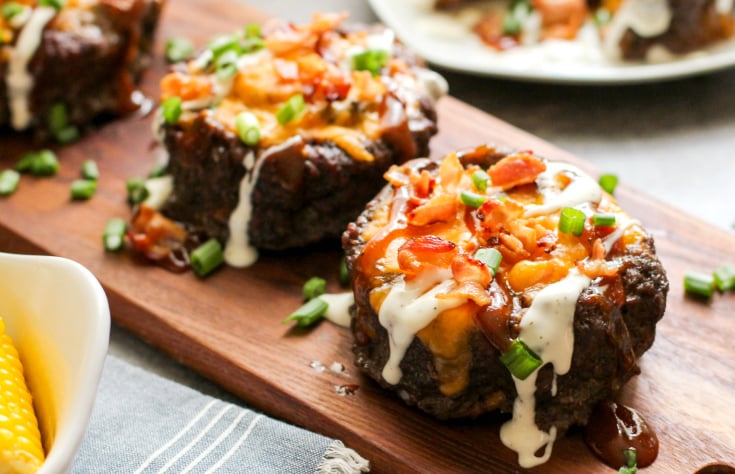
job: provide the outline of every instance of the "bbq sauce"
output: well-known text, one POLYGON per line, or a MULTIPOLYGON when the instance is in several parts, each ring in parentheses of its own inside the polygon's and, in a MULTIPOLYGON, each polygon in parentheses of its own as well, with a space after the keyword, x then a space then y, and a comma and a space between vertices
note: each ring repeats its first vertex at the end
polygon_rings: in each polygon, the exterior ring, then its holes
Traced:
POLYGON ((637 452, 637 467, 644 467, 653 463, 657 456, 659 446, 657 437, 652 428, 638 411, 626 406, 612 401, 606 401, 598 404, 595 408, 586 427, 585 434, 585 440, 593 452, 603 461, 610 466, 616 468, 625 465, 624 449, 634 448, 637 452))

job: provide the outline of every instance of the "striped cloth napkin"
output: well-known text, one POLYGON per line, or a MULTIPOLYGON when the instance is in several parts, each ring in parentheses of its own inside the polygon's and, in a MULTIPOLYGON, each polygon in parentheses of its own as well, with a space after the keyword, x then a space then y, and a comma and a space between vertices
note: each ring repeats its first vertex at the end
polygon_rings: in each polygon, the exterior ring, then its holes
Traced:
POLYGON ((123 473, 127 474, 170 473, 356 473, 369 471, 369 463, 340 442, 273 419, 240 406, 207 396, 189 388, 140 369, 112 356, 108 356, 102 377, 95 406, 86 437, 74 463, 71 473, 123 473))

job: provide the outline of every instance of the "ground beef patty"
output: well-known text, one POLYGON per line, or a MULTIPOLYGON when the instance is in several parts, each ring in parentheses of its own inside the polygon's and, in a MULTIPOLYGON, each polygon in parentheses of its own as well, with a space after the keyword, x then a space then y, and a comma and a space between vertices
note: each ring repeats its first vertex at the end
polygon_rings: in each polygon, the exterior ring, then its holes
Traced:
POLYGON ((141 100, 134 95, 135 85, 141 73, 149 64, 154 32, 164 0, 146 0, 79 2, 70 0, 58 11, 51 7, 37 6, 21 6, 11 17, 0 19, 0 34, 5 38, 0 43, 0 104, 0 126, 10 126, 17 130, 33 129, 40 138, 52 136, 64 141, 59 132, 65 127, 80 127, 103 114, 122 115, 138 109, 141 100))
POLYGON ((355 297, 351 324, 356 365, 386 388, 395 391, 404 401, 442 419, 473 417, 491 411, 514 412, 514 418, 500 434, 505 443, 519 432, 513 402, 521 397, 535 428, 547 435, 546 442, 525 454, 535 461, 534 453, 574 424, 585 424, 595 403, 613 397, 628 379, 639 372, 637 359, 653 344, 656 323, 664 313, 668 284, 664 270, 656 257, 652 238, 591 178, 572 165, 544 161, 529 152, 506 152, 486 146, 449 155, 440 162, 416 159, 385 173, 389 183, 342 236, 355 297))
POLYGON ((277 250, 307 245, 328 238, 338 238, 348 222, 355 218, 383 184, 382 175, 390 165, 427 154, 429 138, 437 132, 434 102, 443 89, 441 78, 420 66, 420 61, 397 43, 391 31, 383 28, 343 28, 341 15, 316 15, 313 24, 297 26, 281 22, 267 24, 262 31, 230 36, 231 46, 210 47, 197 58, 179 66, 161 82, 164 101, 181 101, 181 114, 162 124, 163 143, 169 155, 167 172, 173 180, 173 191, 161 209, 166 216, 190 225, 227 244, 224 252, 228 263, 239 266, 252 263, 252 257, 238 258, 250 247, 277 250), (233 60, 233 70, 223 73, 222 63, 228 54, 233 60), (241 122, 246 121, 253 136, 248 138, 241 122))

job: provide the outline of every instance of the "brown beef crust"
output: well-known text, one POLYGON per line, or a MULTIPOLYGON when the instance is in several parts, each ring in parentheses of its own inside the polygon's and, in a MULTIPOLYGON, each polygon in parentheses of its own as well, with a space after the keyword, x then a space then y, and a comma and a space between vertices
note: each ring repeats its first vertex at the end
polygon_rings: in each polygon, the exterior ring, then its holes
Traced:
MULTIPOLYGON (((164 0, 134 0, 131 8, 121 11, 116 6, 116 2, 104 1, 95 7, 95 27, 66 31, 54 27, 53 19, 44 31, 41 44, 29 64, 29 70, 34 78, 34 86, 29 100, 33 118, 30 126, 41 139, 48 137, 48 114, 52 105, 58 102, 66 103, 70 125, 84 126, 103 115, 123 115, 137 110, 138 105, 131 100, 131 96, 142 73, 150 64, 154 35, 164 0)), ((0 127, 9 125, 10 119, 5 79, 8 64, 4 61, 0 61, 0 109, 0 127)))
MULTIPOLYGON (((537 382, 536 403, 536 422, 543 430, 555 425, 561 433, 574 424, 585 424, 596 402, 613 397, 628 380, 640 371, 635 361, 653 344, 656 323, 663 316, 668 288, 665 272, 655 253, 653 240, 649 238, 641 246, 629 246, 620 257, 623 262, 616 281, 611 284, 616 291, 602 292, 599 281, 594 281, 578 298, 574 322, 575 343, 571 369, 567 374, 557 378, 557 395, 551 396, 553 371, 550 365, 541 369, 537 382)), ((499 359, 499 353, 477 327, 470 337, 471 354, 469 383, 466 389, 451 398, 443 395, 438 387, 434 358, 418 337, 414 339, 400 365, 404 375, 398 384, 392 385, 383 380, 381 373, 389 355, 388 335, 369 303, 369 286, 357 269, 356 260, 365 245, 361 235, 379 204, 392 197, 392 188, 388 185, 367 207, 357 220, 349 225, 343 236, 343 244, 355 294, 355 304, 351 310, 351 328, 354 338, 353 350, 356 365, 382 386, 397 393, 404 401, 440 419, 474 417, 497 410, 509 413, 516 395, 515 387, 509 372, 499 359)), ((506 155, 506 151, 490 148, 485 156, 469 155, 462 160, 465 166, 471 162, 488 166, 506 155)), ((524 305, 520 295, 515 295, 513 304, 520 308, 524 305)), ((428 164, 427 169, 437 168, 435 164, 428 164)))

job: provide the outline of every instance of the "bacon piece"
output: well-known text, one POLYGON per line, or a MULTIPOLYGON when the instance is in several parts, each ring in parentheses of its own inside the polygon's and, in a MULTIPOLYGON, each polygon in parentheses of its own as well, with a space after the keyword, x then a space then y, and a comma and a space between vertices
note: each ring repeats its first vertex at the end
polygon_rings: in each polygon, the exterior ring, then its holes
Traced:
POLYGON ((400 269, 410 275, 418 273, 429 266, 443 268, 449 267, 458 251, 456 245, 452 242, 443 239, 434 235, 425 235, 408 240, 398 249, 397 258, 400 269))
POLYGON ((580 272, 592 279, 599 277, 611 277, 616 275, 621 265, 619 262, 605 260, 606 251, 601 239, 596 239, 593 244, 591 254, 588 259, 577 262, 576 266, 580 272))
POLYGON ((455 190, 461 179, 464 173, 464 169, 455 152, 453 153, 443 159, 440 165, 439 172, 439 181, 444 190, 451 193, 455 190))
POLYGON ((187 237, 187 231, 182 227, 147 205, 140 205, 137 214, 133 217, 131 229, 127 232, 135 250, 143 254, 148 258, 155 261, 165 258, 173 250, 183 248, 187 237))
POLYGON ((546 165, 542 160, 527 152, 522 152, 505 157, 489 168, 488 173, 492 180, 493 185, 498 186, 504 189, 509 189, 520 185, 533 183, 537 179, 538 175, 546 170, 546 165))
POLYGON ((174 96, 178 96, 184 101, 194 100, 209 97, 213 94, 211 81, 206 77, 185 75, 177 72, 173 72, 163 77, 160 84, 162 97, 164 99, 174 96))
POLYGON ((455 217, 457 212, 458 202, 454 196, 447 194, 440 194, 430 199, 412 210, 408 212, 408 220, 409 224, 417 226, 422 226, 437 222, 445 222, 449 221, 455 217))
POLYGON ((455 256, 451 263, 452 274, 455 280, 460 283, 467 282, 473 282, 478 284, 483 288, 487 288, 493 278, 491 273, 487 266, 482 262, 464 253, 460 253, 455 256))

